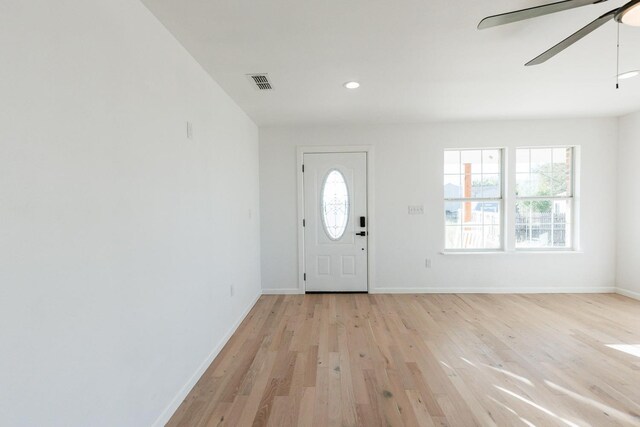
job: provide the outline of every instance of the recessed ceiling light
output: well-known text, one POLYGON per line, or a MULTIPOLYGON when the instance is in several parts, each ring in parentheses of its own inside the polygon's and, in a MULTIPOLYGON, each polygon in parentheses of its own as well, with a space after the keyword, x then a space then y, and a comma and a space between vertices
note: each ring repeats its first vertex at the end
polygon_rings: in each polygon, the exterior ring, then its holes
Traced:
POLYGON ((618 78, 624 80, 622 79, 627 79, 638 76, 640 74, 640 70, 632 70, 634 71, 630 71, 622 73, 618 75, 618 78))
POLYGON ((360 87, 360 83, 359 83, 355 81, 352 81, 344 83, 344 87, 345 87, 348 89, 356 89, 360 87))

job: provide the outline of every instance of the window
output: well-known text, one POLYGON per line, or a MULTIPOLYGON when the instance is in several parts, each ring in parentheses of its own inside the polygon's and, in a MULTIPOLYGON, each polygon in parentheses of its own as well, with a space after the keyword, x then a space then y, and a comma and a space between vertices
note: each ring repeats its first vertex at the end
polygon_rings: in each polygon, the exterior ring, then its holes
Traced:
POLYGON ((348 223, 349 215, 349 196, 347 187, 343 174, 336 170, 331 170, 325 178, 322 190, 322 215, 324 230, 331 240, 339 240, 344 234, 348 223))
POLYGON ((551 148, 525 148, 516 150, 516 205, 515 216, 516 238, 516 249, 563 249, 572 248, 572 223, 574 180, 574 150, 570 147, 553 147, 551 148))
POLYGON ((493 250, 502 248, 502 213, 503 209, 502 160, 502 149, 476 149, 474 150, 446 150, 444 156, 445 235, 446 237, 445 250, 493 250))

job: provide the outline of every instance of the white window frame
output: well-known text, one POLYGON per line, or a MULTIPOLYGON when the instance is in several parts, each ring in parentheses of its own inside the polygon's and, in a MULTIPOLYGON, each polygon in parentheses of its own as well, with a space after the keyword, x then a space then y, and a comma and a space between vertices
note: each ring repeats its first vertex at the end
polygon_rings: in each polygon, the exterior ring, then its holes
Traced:
MULTIPOLYGON (((546 149, 559 149, 557 148, 571 149, 571 196, 545 196, 523 197, 517 195, 514 187, 514 202, 511 214, 514 216, 513 227, 514 237, 516 232, 515 213, 515 207, 518 201, 528 201, 547 200, 570 201, 570 220, 569 227, 571 240, 569 245, 564 247, 541 247, 517 248, 517 241, 514 239, 513 245, 516 252, 573 252, 577 251, 579 240, 577 222, 579 210, 577 192, 579 188, 577 184, 578 179, 578 165, 577 158, 579 151, 579 147, 571 145, 546 145, 544 146, 523 146, 514 148, 514 155, 517 156, 517 150, 546 149)), ((515 162, 513 173, 515 179, 516 173, 515 162)), ((552 237, 553 235, 553 226, 552 228, 552 237)))
MULTIPOLYGON (((460 151, 458 152, 469 151, 498 150, 500 153, 500 198, 447 198, 444 194, 444 186, 442 186, 443 195, 442 216, 444 225, 443 228, 443 253, 503 253, 506 249, 506 236, 505 232, 506 228, 505 214, 506 198, 507 193, 505 187, 506 183, 505 176, 507 151, 505 147, 468 147, 464 148, 445 148, 442 152, 442 160, 446 152, 451 151, 460 151), (479 203, 492 202, 498 202, 500 206, 500 248, 447 248, 446 233, 447 227, 445 207, 447 202, 475 202, 479 203)), ((446 175, 443 168, 441 176, 442 178, 446 175)))

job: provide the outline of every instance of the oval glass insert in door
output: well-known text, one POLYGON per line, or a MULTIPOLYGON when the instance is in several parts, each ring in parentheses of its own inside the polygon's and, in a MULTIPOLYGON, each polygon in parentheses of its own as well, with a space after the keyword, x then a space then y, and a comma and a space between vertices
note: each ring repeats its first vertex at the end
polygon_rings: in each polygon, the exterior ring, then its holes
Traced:
POLYGON ((343 174, 339 171, 334 169, 330 171, 325 178, 322 188, 321 213, 324 229, 326 233, 331 240, 340 240, 345 233, 349 218, 349 212, 350 200, 348 188, 343 174))

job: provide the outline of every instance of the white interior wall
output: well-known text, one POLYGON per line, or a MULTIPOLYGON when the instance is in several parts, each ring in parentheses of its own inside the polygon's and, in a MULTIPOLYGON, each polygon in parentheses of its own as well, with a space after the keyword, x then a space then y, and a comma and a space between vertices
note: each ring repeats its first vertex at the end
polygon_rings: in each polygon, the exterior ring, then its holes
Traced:
POLYGON ((260 130, 260 164, 262 283, 266 293, 298 292, 298 276, 296 160, 296 147, 318 145, 373 145, 375 152, 374 176, 375 194, 375 235, 374 276, 370 278, 370 290, 377 292, 581 292, 612 291, 615 285, 615 207, 617 119, 597 119, 428 124, 416 125, 383 125, 328 127, 299 127, 265 128, 260 130), (441 255, 444 240, 442 186, 444 148, 485 147, 505 147, 511 152, 516 146, 542 146, 575 144, 581 146, 580 251, 575 253, 522 253, 441 255), (425 215, 408 215, 408 205, 425 205, 425 215), (432 269, 425 268, 425 258, 432 259, 432 269))
POLYGON ((638 173, 640 166, 640 112, 619 118, 619 140, 617 166, 618 173, 617 236, 617 280, 618 292, 635 298, 640 299, 640 254, 637 243, 640 239, 640 223, 637 218, 640 206, 640 189, 638 173))
POLYGON ((259 263, 258 128, 188 54, 138 0, 31 0, 0 3, 0 257, 0 426, 147 426, 165 421, 261 291, 259 263), (193 121, 194 140, 186 139, 187 120, 193 121))

